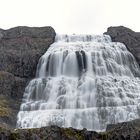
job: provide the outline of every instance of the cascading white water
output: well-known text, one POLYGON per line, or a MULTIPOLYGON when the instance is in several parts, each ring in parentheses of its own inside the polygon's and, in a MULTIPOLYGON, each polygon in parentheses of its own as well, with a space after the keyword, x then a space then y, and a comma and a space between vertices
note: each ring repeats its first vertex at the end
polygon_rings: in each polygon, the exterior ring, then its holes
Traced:
POLYGON ((120 43, 112 42, 110 37, 106 35, 99 36, 89 35, 57 35, 55 41, 40 59, 37 67, 36 78, 32 80, 26 88, 20 110, 18 114, 17 127, 28 128, 41 127, 54 124, 65 127, 72 127, 80 129, 85 128, 93 130, 104 130, 107 124, 110 124, 135 119, 140 117, 140 78, 140 70, 138 65, 132 54, 127 50, 124 44, 120 43))

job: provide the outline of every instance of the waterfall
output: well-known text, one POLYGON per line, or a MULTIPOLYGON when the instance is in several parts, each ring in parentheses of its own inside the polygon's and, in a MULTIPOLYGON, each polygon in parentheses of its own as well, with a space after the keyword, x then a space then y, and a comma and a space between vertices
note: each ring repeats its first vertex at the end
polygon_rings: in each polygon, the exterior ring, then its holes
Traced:
POLYGON ((112 42, 110 36, 104 35, 74 35, 56 35, 55 42, 50 47, 45 54, 41 57, 37 66, 36 77, 35 79, 31 80, 25 90, 22 103, 17 118, 17 128, 37 128, 52 125, 57 125, 63 127, 71 127, 80 129, 85 128, 92 130, 104 130, 108 124, 113 124, 118 122, 129 121, 140 117, 140 71, 139 66, 131 53, 129 52, 124 44, 117 42, 112 42))

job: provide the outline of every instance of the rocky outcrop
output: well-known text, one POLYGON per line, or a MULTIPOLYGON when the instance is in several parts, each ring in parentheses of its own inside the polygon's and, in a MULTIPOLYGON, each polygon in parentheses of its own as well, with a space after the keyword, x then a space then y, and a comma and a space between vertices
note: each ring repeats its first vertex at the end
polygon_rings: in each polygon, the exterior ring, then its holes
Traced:
POLYGON ((130 52, 134 55, 136 59, 140 66, 140 34, 139 32, 135 32, 130 29, 123 26, 119 26, 117 27, 110 27, 106 30, 108 31, 103 34, 105 34, 110 35, 112 39, 112 41, 117 42, 121 42, 125 44, 130 52))
MULTIPOLYGON (((128 122, 126 123, 122 123, 115 125, 114 126, 114 127, 105 132, 101 132, 89 131, 85 129, 81 130, 79 130, 71 128, 61 128, 57 126, 50 126, 42 128, 30 129, 18 129, 10 130, 5 127, 0 127, 0 139, 3 140, 140 140, 140 127, 135 127, 135 123, 134 125, 133 122, 128 122)), ((139 121, 140 121, 140 120, 136 120, 139 121)))
POLYGON ((2 128, 0 128, 0 139, 3 140, 21 140, 19 139, 26 140, 94 140, 95 138, 99 138, 101 140, 102 135, 99 135, 98 133, 90 131, 88 131, 85 129, 81 130, 77 130, 72 128, 61 128, 57 126, 48 126, 48 127, 37 129, 31 129, 23 130, 25 129, 14 130, 10 130, 2 128))
MULTIPOLYGON (((0 122, 1 124, 5 124, 5 123, 12 127, 15 126, 17 112, 18 112, 19 108, 22 98, 25 87, 30 79, 32 79, 35 75, 37 64, 40 57, 45 53, 48 48, 54 41, 55 36, 55 32, 53 28, 51 27, 16 27, 11 29, 7 30, 0 29, 0 98, 7 101, 7 109, 2 111, 5 112, 5 111, 10 114, 8 115, 2 115, 1 111, 0 113, 0 122)), ((1 108, 5 109, 4 105, 1 104, 1 108)))
POLYGON ((126 122, 115 124, 108 125, 106 130, 107 134, 110 138, 110 139, 114 140, 114 138, 117 138, 119 140, 140 140, 140 119, 138 119, 128 122, 126 122))
POLYGON ((109 131, 113 129, 115 129, 120 127, 124 127, 124 126, 128 128, 130 127, 134 127, 136 129, 140 129, 140 119, 136 119, 128 122, 126 122, 115 124, 111 124, 107 125, 107 126, 106 130, 109 131))
POLYGON ((38 60, 42 54, 46 51, 50 44, 53 43, 55 35, 55 31, 50 27, 35 28, 25 27, 18 27, 3 31, 5 30, 0 30, 0 70, 3 70, 11 73, 17 76, 24 78, 30 78, 34 77, 38 60))

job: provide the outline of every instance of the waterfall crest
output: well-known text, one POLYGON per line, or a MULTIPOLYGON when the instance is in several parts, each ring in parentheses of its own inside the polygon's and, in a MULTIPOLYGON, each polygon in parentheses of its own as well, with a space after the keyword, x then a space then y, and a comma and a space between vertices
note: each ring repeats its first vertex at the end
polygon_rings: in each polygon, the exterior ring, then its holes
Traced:
POLYGON ((117 42, 112 42, 110 36, 104 35, 99 36, 97 35, 57 35, 54 42, 47 51, 40 59, 37 67, 36 78, 30 81, 25 90, 22 103, 18 114, 17 127, 24 128, 32 128, 41 127, 49 125, 56 125, 64 127, 85 128, 93 130, 104 130, 107 124, 112 124, 114 123, 132 120, 140 117, 140 78, 140 69, 133 55, 129 52, 124 44, 117 42))

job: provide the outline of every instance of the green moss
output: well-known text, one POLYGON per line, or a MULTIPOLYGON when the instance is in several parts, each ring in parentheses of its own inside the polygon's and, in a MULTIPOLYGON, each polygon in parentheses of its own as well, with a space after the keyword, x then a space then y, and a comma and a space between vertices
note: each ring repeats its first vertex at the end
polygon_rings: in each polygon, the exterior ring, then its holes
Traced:
POLYGON ((8 117, 9 116, 9 112, 7 108, 3 107, 0 106, 0 116, 3 117, 8 117))
POLYGON ((106 140, 108 136, 108 133, 106 132, 102 132, 100 133, 101 139, 102 140, 106 140))
POLYGON ((80 131, 75 131, 69 128, 65 128, 67 129, 62 129, 62 133, 69 138, 73 138, 72 137, 76 138, 76 140, 82 140, 82 137, 80 131))
POLYGON ((105 134, 103 134, 102 137, 102 139, 107 139, 107 135, 105 134))
POLYGON ((7 100, 4 99, 4 97, 0 96, 0 116, 3 117, 8 117, 10 113, 9 108, 7 106, 8 102, 7 104, 7 100))
POLYGON ((10 140, 18 140, 17 137, 16 133, 11 133, 9 137, 10 140))

